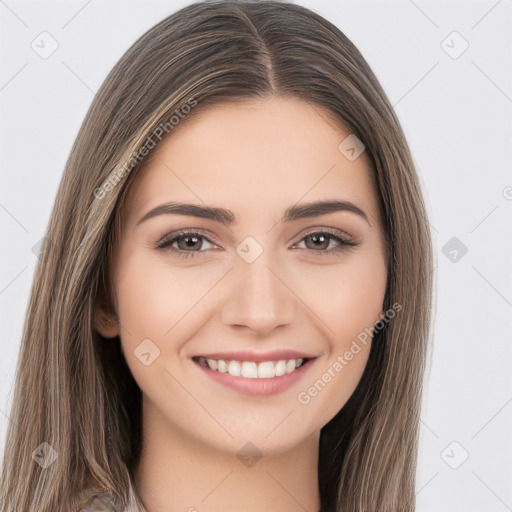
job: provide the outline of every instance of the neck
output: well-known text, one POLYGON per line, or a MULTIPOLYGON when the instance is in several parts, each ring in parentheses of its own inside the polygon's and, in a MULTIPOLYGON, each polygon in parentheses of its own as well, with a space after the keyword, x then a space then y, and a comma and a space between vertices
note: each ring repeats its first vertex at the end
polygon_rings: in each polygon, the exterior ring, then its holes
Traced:
POLYGON ((135 477, 139 491, 147 512, 204 512, 229 512, 233 511, 256 512, 278 510, 305 512, 318 512, 320 508, 317 467, 318 463, 319 432, 314 433, 292 449, 276 455, 264 455, 259 458, 241 457, 236 454, 218 450, 213 446, 205 444, 173 426, 156 414, 154 408, 143 398, 143 445, 140 460, 135 473, 135 477))

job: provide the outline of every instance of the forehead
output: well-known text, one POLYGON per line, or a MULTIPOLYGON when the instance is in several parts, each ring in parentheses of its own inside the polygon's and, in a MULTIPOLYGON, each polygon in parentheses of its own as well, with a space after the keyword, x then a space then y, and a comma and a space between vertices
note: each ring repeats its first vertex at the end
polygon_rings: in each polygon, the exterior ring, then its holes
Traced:
POLYGON ((285 208, 298 202, 307 202, 326 198, 352 201, 366 210, 370 219, 378 223, 378 210, 377 195, 368 160, 364 152, 354 160, 350 160, 338 147, 351 133, 322 109, 295 98, 274 98, 262 100, 248 100, 210 105, 176 129, 153 150, 151 158, 143 168, 127 198, 127 219, 133 221, 147 209, 168 201, 186 201, 226 207, 239 212, 241 217, 260 217, 266 213, 272 216, 280 215, 285 208))

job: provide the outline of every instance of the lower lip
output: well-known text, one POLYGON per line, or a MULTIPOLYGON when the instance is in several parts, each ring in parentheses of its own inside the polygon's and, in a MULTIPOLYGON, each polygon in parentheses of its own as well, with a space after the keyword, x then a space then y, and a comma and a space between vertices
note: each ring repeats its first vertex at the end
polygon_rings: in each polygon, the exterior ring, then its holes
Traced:
POLYGON ((310 359, 292 372, 281 376, 270 378, 249 378, 233 376, 227 373, 223 373, 209 369, 199 363, 195 362, 196 365, 207 374, 210 378, 224 386, 246 395, 259 396, 268 396, 284 392, 300 379, 308 370, 314 361, 314 359, 310 359))

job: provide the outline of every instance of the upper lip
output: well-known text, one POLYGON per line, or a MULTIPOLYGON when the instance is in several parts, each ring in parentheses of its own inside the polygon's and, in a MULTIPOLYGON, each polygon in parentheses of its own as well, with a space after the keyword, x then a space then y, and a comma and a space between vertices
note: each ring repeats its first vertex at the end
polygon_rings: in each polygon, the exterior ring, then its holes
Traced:
POLYGON ((317 357, 306 353, 295 350, 281 349, 282 350, 277 350, 260 353, 249 351, 223 352, 218 352, 207 354, 199 354, 193 357, 202 357, 206 359, 225 360, 249 361, 256 362, 274 361, 296 359, 309 359, 317 357))

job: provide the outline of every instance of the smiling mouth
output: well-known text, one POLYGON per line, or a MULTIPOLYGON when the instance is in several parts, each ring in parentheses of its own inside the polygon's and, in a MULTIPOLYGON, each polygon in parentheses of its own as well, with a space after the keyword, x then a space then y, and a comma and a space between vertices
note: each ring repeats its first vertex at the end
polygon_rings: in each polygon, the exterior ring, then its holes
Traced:
POLYGON ((273 361, 263 361, 261 362, 219 359, 213 359, 197 356, 192 358, 193 361, 207 369, 215 372, 228 374, 234 377, 241 377, 249 379, 269 379, 286 375, 293 372, 310 360, 309 358, 284 359, 273 361))

